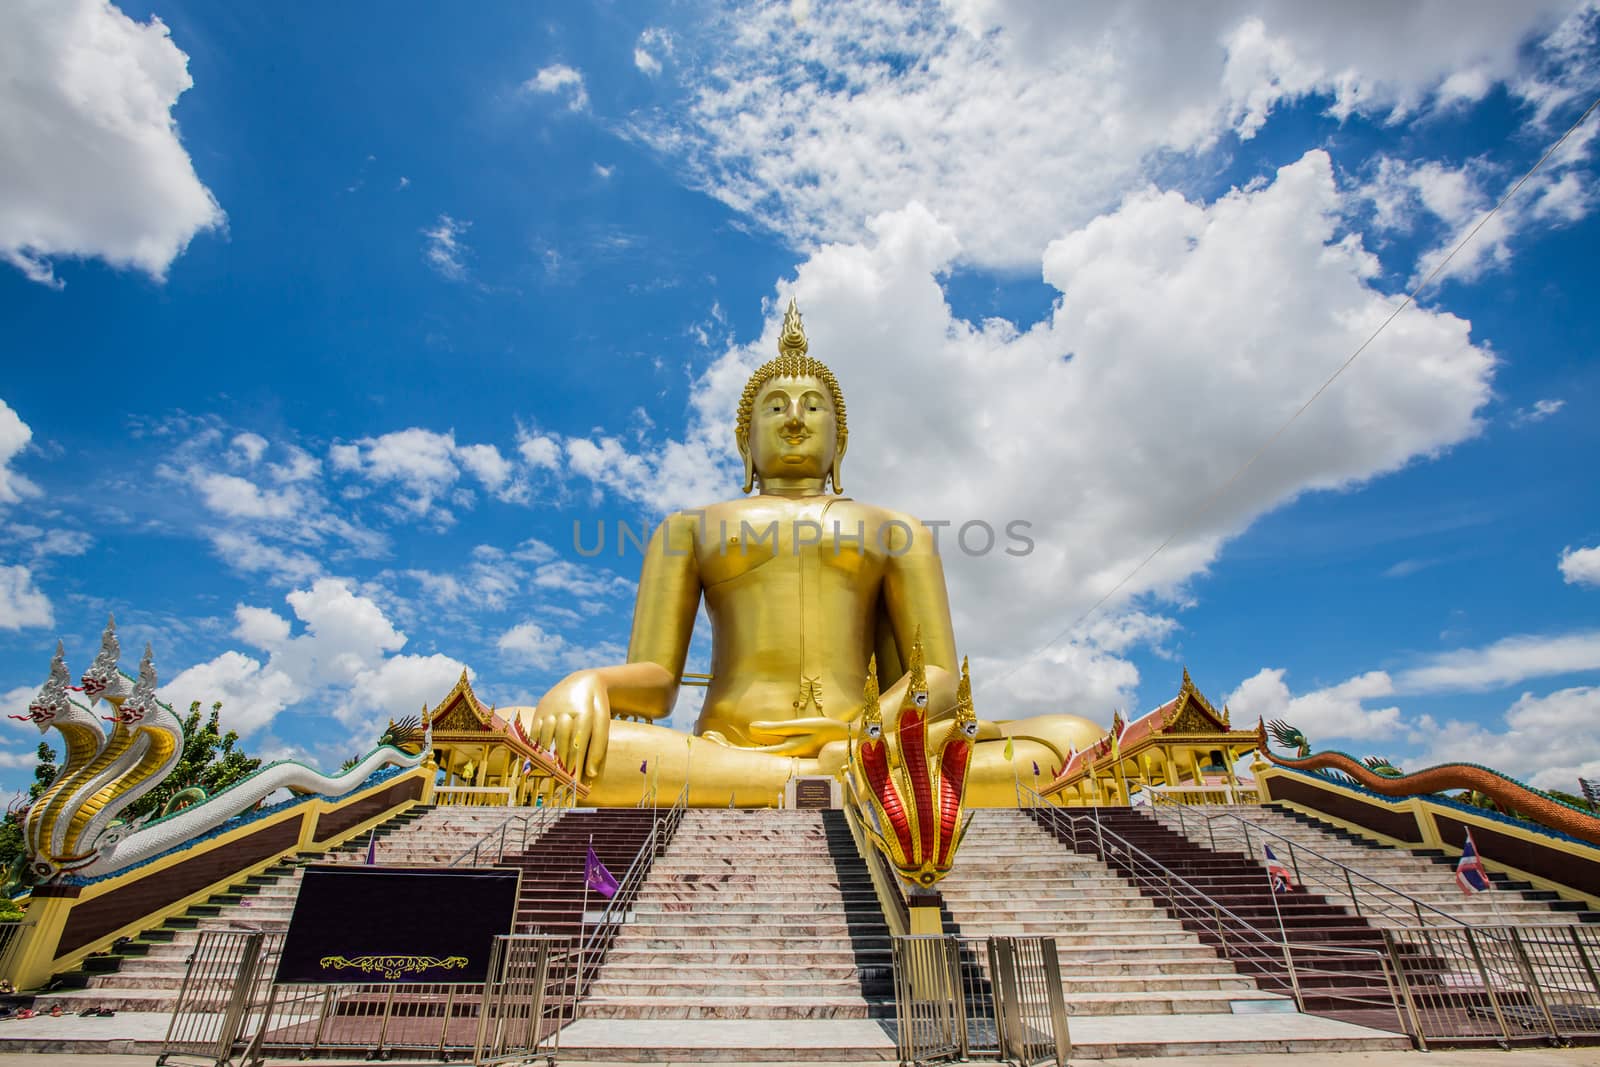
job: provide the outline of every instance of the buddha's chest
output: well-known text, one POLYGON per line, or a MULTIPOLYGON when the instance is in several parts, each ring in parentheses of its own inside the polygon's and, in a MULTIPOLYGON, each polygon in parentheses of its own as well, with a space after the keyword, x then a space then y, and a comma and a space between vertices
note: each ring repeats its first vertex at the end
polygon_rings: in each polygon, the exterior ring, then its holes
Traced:
POLYGON ((826 586, 844 582, 865 592, 875 592, 887 562, 893 534, 856 508, 815 504, 732 515, 707 514, 696 543, 697 564, 701 580, 708 592, 726 584, 788 584, 804 580, 808 575, 826 586))

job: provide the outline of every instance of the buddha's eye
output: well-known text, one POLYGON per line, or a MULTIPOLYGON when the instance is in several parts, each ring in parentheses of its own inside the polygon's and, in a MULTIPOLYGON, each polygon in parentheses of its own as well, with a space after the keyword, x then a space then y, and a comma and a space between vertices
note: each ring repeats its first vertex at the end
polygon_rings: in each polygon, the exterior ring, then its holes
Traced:
POLYGON ((969 738, 975 738, 978 732, 978 725, 976 721, 971 721, 962 725, 962 732, 969 738))
POLYGON ((928 700, 928 693, 924 691, 917 691, 913 697, 913 703, 920 708, 926 707, 928 700))
POLYGON ((865 729, 867 737, 874 740, 878 739, 882 733, 882 728, 881 723, 874 722, 867 725, 865 729))

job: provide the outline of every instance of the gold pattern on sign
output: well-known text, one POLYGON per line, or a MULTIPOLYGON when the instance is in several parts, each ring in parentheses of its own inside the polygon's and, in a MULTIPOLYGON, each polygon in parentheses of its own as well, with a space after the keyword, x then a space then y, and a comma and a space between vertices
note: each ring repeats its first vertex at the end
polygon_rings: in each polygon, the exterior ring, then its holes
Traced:
POLYGON ((465 969, 469 961, 466 956, 454 956, 443 958, 428 956, 383 955, 367 955, 352 959, 341 956, 327 956, 320 959, 320 966, 327 970, 358 970, 364 973, 380 973, 385 979, 394 980, 410 973, 419 973, 431 970, 454 970, 465 969))

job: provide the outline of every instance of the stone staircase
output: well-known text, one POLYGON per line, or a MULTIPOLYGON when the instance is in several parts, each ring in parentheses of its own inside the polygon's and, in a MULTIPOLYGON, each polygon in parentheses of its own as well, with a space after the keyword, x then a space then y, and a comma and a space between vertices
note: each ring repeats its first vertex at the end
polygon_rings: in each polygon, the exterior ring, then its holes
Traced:
MULTIPOLYGON (((1248 844, 1241 819, 1333 860, 1463 922, 1475 925, 1542 925, 1600 921, 1600 912, 1586 911, 1582 900, 1564 899, 1554 891, 1541 890, 1497 872, 1490 874, 1494 892, 1467 896, 1455 884, 1453 873, 1454 858, 1436 850, 1410 850, 1391 847, 1307 814, 1274 805, 1250 806, 1197 805, 1151 809, 1155 818, 1198 843, 1258 855, 1263 843, 1277 840, 1250 830, 1248 844)), ((1407 910, 1396 894, 1353 878, 1347 887, 1341 872, 1309 855, 1301 857, 1301 880, 1333 902, 1354 909, 1359 902, 1361 914, 1380 927, 1403 929, 1418 926, 1415 910, 1407 910)), ((1449 921, 1424 910, 1424 926, 1449 921)), ((1292 859, 1285 848, 1273 849, 1286 864, 1292 859)))
POLYGON ((1262 990, 1176 920, 1140 894, 1132 884, 1095 857, 1069 852, 1024 812, 984 809, 975 811, 953 871, 939 884, 953 932, 963 936, 1036 935, 1055 937, 1068 1013, 1075 1016, 1218 1013, 1231 1011, 1236 1002, 1284 1001, 1282 995, 1262 990))
MULTIPOLYGON (((1139 880, 1141 894, 1180 915, 1185 926, 1229 958, 1265 988, 1288 994, 1297 979, 1305 1011, 1393 1027, 1392 1001, 1380 958, 1385 951, 1381 934, 1364 919, 1303 888, 1274 894, 1263 862, 1241 852, 1208 849, 1175 832, 1140 809, 1109 807, 1096 809, 1093 817, 1113 835, 1103 840, 1093 832, 1078 834, 1078 848, 1104 857, 1113 868, 1131 875, 1136 871, 1149 874, 1149 859, 1187 884, 1139 880), (1285 938, 1293 945, 1297 976, 1292 980, 1282 955, 1270 946, 1285 938), (1196 889, 1225 910, 1205 915, 1206 907, 1196 909, 1191 895, 1196 889), (1128 855, 1119 848, 1118 838, 1136 848, 1146 859, 1128 855), (1377 1005, 1391 1005, 1387 1013, 1377 1005)), ((1042 821, 1048 812, 1031 813, 1042 821)))
MULTIPOLYGON (((364 834, 329 853, 302 853, 243 879, 208 899, 115 947, 112 951, 86 959, 82 970, 58 977, 63 987, 38 997, 34 1007, 46 1011, 57 1001, 69 1013, 88 1007, 104 1007, 119 1011, 170 1012, 201 931, 245 929, 280 931, 287 929, 304 866, 313 863, 365 863, 369 837, 364 834)), ((388 865, 432 866, 446 864, 477 838, 516 813, 518 809, 462 807, 414 807, 382 823, 375 831, 377 863, 388 865)))
MULTIPOLYGON (((633 920, 618 937, 578 1015, 585 1020, 775 1020, 866 1019, 893 1011, 889 937, 866 871, 839 812, 695 810, 686 813, 669 850, 656 863, 635 902, 633 920)), ((563 1041, 563 1053, 579 1052, 563 1041)))

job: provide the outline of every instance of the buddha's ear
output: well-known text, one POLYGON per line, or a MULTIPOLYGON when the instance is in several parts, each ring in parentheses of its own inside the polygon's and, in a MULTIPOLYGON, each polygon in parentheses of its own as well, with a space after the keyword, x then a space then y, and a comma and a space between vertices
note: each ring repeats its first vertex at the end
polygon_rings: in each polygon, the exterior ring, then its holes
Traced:
POLYGON ((754 483, 754 473, 753 462, 749 445, 748 439, 742 436, 736 436, 736 442, 743 461, 743 492, 747 494, 751 491, 754 483))
POLYGON ((838 442, 831 467, 831 478, 833 485, 833 491, 837 494, 842 493, 842 486, 840 473, 842 462, 847 446, 847 437, 841 437, 838 442))

